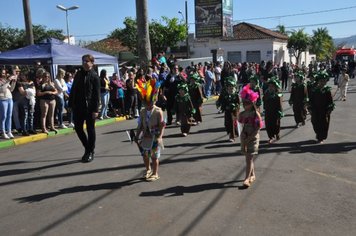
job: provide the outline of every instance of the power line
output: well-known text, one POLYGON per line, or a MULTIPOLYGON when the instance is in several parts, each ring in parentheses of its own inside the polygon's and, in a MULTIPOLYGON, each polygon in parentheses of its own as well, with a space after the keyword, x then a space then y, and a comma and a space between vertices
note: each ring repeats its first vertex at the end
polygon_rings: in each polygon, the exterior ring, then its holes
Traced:
POLYGON ((246 21, 259 20, 270 19, 281 18, 297 16, 307 15, 316 14, 324 13, 329 12, 337 11, 346 10, 354 8, 356 8, 356 6, 352 6, 348 7, 339 8, 331 9, 318 11, 308 12, 303 13, 299 13, 284 15, 276 16, 262 17, 250 18, 238 20, 236 21, 246 21))
MULTIPOLYGON (((323 23, 309 24, 305 25, 291 26, 285 26, 286 29, 299 28, 311 27, 325 25, 329 25, 340 24, 345 23, 356 22, 356 19, 354 19, 350 20, 338 21, 323 23)), ((273 28, 273 30, 277 29, 278 28, 273 28)))

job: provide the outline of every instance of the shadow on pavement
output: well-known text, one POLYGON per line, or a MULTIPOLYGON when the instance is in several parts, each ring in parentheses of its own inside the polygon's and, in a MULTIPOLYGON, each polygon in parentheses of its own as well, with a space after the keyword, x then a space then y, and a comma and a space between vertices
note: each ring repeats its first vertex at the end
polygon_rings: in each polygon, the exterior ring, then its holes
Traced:
POLYGON ((24 197, 13 199, 21 203, 28 203, 39 202, 43 200, 55 197, 66 194, 69 194, 81 192, 95 191, 102 190, 116 190, 126 186, 129 186, 137 183, 144 182, 142 181, 144 180, 135 178, 136 179, 132 179, 121 182, 117 182, 100 184, 83 186, 79 186, 62 189, 58 191, 40 194, 24 197))
POLYGON ((350 142, 332 143, 328 144, 328 143, 319 144, 314 140, 307 140, 305 141, 285 143, 274 143, 270 145, 266 143, 260 144, 260 148, 259 152, 260 154, 269 153, 288 152, 292 154, 309 153, 328 154, 347 153, 355 149, 356 149, 356 142, 350 142))
POLYGON ((182 196, 187 193, 195 193, 212 190, 217 189, 231 188, 235 188, 239 187, 232 184, 244 181, 242 180, 234 180, 236 181, 232 181, 221 183, 212 183, 196 185, 188 186, 177 186, 155 191, 146 192, 142 192, 139 196, 144 197, 151 197, 164 196, 169 197, 178 196, 182 196))
POLYGON ((80 162, 80 160, 70 160, 72 161, 63 162, 55 164, 48 165, 39 167, 23 169, 12 169, 8 170, 0 171, 0 177, 8 176, 12 175, 16 175, 25 174, 30 172, 42 170, 51 168, 64 166, 74 164, 80 162))

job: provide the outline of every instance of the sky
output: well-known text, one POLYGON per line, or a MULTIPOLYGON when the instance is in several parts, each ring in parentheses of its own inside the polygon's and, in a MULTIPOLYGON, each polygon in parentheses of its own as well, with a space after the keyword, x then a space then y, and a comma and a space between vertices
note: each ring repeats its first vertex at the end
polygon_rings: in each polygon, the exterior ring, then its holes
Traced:
MULTIPOLYGON (((303 0, 271 0, 267 1, 261 0, 233 0, 233 18, 235 22, 243 21, 271 29, 275 28, 279 24, 284 25, 288 31, 290 26, 304 26, 305 32, 311 35, 316 28, 326 27, 330 35, 335 38, 346 37, 356 35, 356 0, 325 0, 321 1, 303 0), (304 14, 307 13, 326 10, 333 10, 331 11, 315 14, 304 14), (326 23, 345 22, 346 20, 350 22, 324 25, 326 23), (251 20, 253 18, 265 18, 265 19, 251 20), (306 25, 323 24, 323 25, 308 26, 306 25), (271 19, 266 19, 267 17, 275 17, 271 19), (287 16, 285 15, 296 15, 297 16, 287 16)), ((65 12, 58 9, 55 5, 61 5, 65 7, 78 6, 80 8, 68 12, 69 30, 71 35, 75 36, 76 40, 94 41, 103 39, 115 29, 124 27, 123 22, 125 17, 136 17, 135 6, 135 0, 29 0, 30 4, 32 23, 38 25, 43 25, 50 29, 62 29, 64 34, 66 34, 66 23, 65 12)), ((175 17, 184 21, 185 11, 185 0, 147 0, 148 4, 148 13, 149 19, 160 20, 162 15, 171 18, 175 17), (178 11, 184 12, 182 16, 178 11)), ((0 16, 0 23, 4 26, 23 29, 25 28, 23 12, 22 0, 0 0, 2 8, 0 16)), ((189 32, 193 33, 195 31, 194 18, 194 0, 187 0, 188 4, 188 14, 189 32)), ((299 28, 292 28, 296 30, 299 28)))

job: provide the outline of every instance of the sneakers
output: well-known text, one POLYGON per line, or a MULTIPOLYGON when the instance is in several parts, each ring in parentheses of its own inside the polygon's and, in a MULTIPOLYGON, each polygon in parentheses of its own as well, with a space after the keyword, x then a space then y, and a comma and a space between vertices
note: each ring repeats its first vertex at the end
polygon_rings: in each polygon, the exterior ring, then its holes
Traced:
POLYGON ((64 129, 68 128, 66 125, 62 124, 58 127, 64 129))
POLYGON ((14 139, 14 137, 12 133, 10 132, 8 132, 7 135, 10 139, 14 139))
POLYGON ((68 128, 74 128, 74 124, 73 123, 69 123, 68 128))
POLYGON ((3 139, 7 139, 7 140, 11 138, 5 133, 3 133, 2 136, 3 139))

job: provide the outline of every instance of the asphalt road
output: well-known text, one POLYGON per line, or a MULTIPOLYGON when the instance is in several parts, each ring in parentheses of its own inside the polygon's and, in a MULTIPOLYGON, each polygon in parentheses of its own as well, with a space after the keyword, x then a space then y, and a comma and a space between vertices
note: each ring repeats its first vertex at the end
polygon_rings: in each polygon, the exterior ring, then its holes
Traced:
MULTIPOLYGON (((161 177, 157 182, 146 182, 141 179, 144 168, 136 146, 128 142, 125 130, 135 127, 135 121, 125 121, 97 128, 97 146, 95 162, 87 164, 79 163, 83 150, 75 134, 62 135, 41 141, 0 150, 0 235, 145 235, 313 235, 356 235, 356 111, 356 80, 351 80, 348 102, 336 101, 336 109, 332 114, 329 137, 324 144, 316 144, 309 116, 305 126, 296 129, 289 105, 284 103, 286 116, 282 120, 281 140, 271 146, 267 144, 266 130, 261 131, 260 153, 255 163, 257 181, 248 189, 241 188, 244 175, 245 159, 239 152, 239 142, 230 143, 223 127, 223 114, 218 114, 213 102, 205 103, 202 125, 193 127, 188 137, 181 137, 179 128, 175 126, 167 127, 164 138, 165 148, 162 153, 159 173, 161 177)), ((290 96, 286 92, 285 100, 290 96)))

